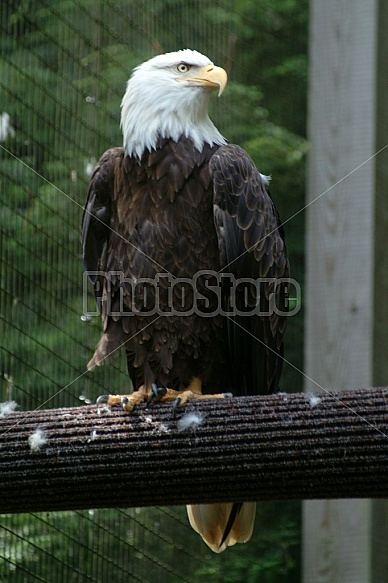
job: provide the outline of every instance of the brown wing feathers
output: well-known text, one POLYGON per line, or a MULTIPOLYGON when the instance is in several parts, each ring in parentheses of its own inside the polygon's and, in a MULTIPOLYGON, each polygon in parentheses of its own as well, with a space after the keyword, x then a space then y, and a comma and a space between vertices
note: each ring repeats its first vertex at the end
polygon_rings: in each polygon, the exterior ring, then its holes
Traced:
MULTIPOLYGON (((289 267, 285 252, 284 234, 279 217, 265 182, 246 152, 238 146, 228 145, 220 148, 213 156, 210 162, 215 194, 215 203, 218 207, 217 218, 220 242, 224 247, 226 263, 222 271, 231 273, 237 278, 287 278, 289 274, 289 267)), ((276 286, 272 283, 263 281, 255 292, 260 291, 260 313, 250 316, 238 314, 228 319, 228 335, 236 389, 242 394, 256 394, 272 392, 277 389, 282 366, 283 339, 286 317, 275 313, 269 314, 269 299, 271 292, 276 294, 276 307, 285 312, 287 289, 286 283, 276 286)), ((257 293, 248 295, 248 307, 246 287, 244 293, 237 291, 235 299, 242 312, 250 312, 249 308, 254 308, 258 298, 257 293)))

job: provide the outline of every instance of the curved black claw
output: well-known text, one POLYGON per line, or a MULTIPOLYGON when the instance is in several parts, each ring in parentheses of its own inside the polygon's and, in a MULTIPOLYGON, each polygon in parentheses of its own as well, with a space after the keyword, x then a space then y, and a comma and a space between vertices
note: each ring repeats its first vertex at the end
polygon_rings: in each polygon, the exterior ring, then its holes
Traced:
POLYGON ((125 395, 123 395, 121 399, 121 405, 123 409, 123 410, 128 412, 131 410, 130 403, 130 399, 125 395))
POLYGON ((163 387, 158 387, 154 382, 152 385, 152 389, 149 396, 147 400, 147 405, 149 405, 158 400, 162 397, 166 395, 167 391, 167 388, 163 387))
POLYGON ((97 398, 96 403, 97 405, 106 404, 109 402, 109 395, 102 395, 97 398))
POLYGON ((172 406, 173 412, 173 417, 175 418, 177 410, 180 406, 182 399, 179 395, 173 402, 172 406))

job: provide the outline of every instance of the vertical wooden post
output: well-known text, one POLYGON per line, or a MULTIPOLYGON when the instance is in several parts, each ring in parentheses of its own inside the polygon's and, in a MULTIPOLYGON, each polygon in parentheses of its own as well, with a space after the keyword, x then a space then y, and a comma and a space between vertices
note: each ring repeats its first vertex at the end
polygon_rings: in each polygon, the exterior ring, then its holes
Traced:
MULTIPOLYGON (((307 379, 305 389, 310 391, 365 387, 387 382, 388 378, 388 174, 388 109, 387 105, 388 81, 388 3, 383 0, 311 0, 310 40, 309 137, 311 143, 308 184, 306 331, 306 373, 315 383, 307 379)), ((303 509, 304 537, 304 583, 382 583, 388 581, 388 564, 386 548, 388 540, 388 504, 381 501, 359 500, 305 501, 303 509)))

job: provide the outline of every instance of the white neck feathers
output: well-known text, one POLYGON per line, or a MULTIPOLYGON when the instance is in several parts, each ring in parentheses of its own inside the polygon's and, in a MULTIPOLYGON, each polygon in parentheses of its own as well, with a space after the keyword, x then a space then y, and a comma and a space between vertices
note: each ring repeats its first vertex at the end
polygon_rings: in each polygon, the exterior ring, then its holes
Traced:
POLYGON ((208 104, 210 96, 210 92, 198 87, 185 87, 175 81, 167 82, 162 70, 151 70, 141 66, 136 69, 128 82, 126 91, 121 104, 121 127, 123 134, 123 146, 127 155, 141 157, 144 151, 155 149, 159 138, 169 138, 175 141, 184 136, 192 140, 196 148, 201 151, 205 143, 210 145, 227 143, 226 141, 211 121, 208 115, 208 104))

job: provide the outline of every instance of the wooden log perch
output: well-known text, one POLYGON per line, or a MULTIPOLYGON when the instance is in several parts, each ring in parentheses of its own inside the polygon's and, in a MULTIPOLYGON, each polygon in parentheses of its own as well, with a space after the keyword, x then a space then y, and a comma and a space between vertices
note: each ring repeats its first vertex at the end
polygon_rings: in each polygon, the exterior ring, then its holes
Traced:
POLYGON ((174 418, 171 404, 141 405, 129 414, 117 408, 90 406, 11 413, 0 420, 0 513, 95 508, 183 504, 200 502, 293 499, 373 497, 388 497, 388 387, 319 395, 291 394, 198 401, 190 404, 174 418), (185 417, 194 413, 197 418, 185 417))

